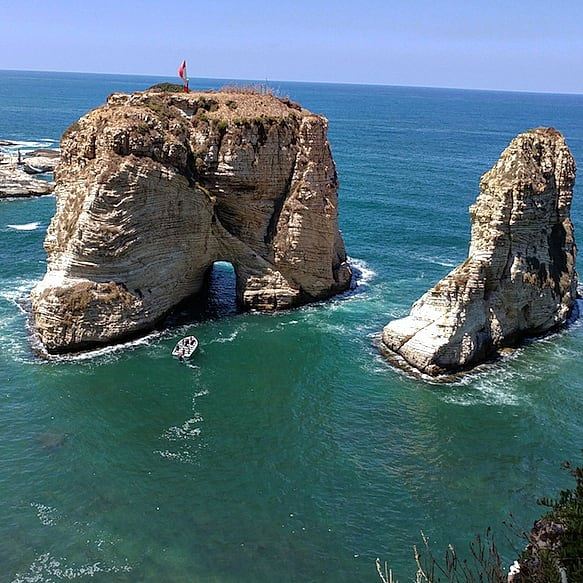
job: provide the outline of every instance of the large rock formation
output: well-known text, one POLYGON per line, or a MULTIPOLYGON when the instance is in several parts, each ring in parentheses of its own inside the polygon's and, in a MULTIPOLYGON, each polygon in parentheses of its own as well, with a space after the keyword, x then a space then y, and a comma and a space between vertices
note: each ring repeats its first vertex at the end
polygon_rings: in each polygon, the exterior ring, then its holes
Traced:
POLYGON ((231 261, 236 273, 238 302, 246 309, 271 310, 288 308, 330 296, 347 288, 351 275, 337 221, 337 177, 327 138, 327 121, 287 100, 256 93, 225 92, 184 94, 150 91, 130 95, 113 94, 105 105, 84 116, 64 133, 61 146, 61 163, 56 172, 57 209, 44 242, 48 255, 48 273, 31 294, 33 314, 40 339, 49 352, 73 351, 101 343, 110 343, 151 328, 178 303, 200 291, 215 260, 231 261))
POLYGON ((469 257, 415 303, 408 317, 388 323, 383 332, 381 347, 388 357, 400 356, 410 365, 426 374, 437 375, 470 367, 495 354, 500 348, 513 345, 523 337, 543 334, 565 323, 576 299, 575 245, 570 210, 575 174, 575 162, 561 134, 554 129, 540 128, 522 134, 514 139, 491 170, 482 177, 477 202, 470 209, 472 229, 469 257))

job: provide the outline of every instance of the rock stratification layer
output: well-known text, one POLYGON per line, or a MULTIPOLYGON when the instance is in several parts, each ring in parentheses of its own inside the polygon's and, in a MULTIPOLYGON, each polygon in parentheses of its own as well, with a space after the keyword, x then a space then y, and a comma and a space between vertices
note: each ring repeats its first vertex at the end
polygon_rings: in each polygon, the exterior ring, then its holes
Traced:
POLYGON ((182 300, 200 291, 215 260, 231 261, 236 273, 238 299, 243 308, 267 311, 288 308, 332 295, 348 288, 351 275, 337 221, 337 177, 327 138, 327 121, 288 101, 270 95, 230 92, 181 94, 149 91, 130 95, 113 94, 103 106, 87 114, 67 130, 61 143, 61 163, 56 173, 57 208, 45 240, 49 266, 45 278, 31 293, 33 316, 42 343, 51 352, 73 351, 101 343, 110 343, 151 328, 182 300))
POLYGON ((575 162, 561 134, 554 129, 540 128, 518 135, 511 143, 491 170, 482 176, 479 196, 470 210, 472 229, 469 257, 416 302, 407 317, 390 322, 383 331, 381 347, 388 357, 398 355, 410 365, 424 373, 437 375, 468 368, 494 355, 501 348, 514 345, 522 338, 541 334, 565 324, 576 298, 575 245, 570 209, 575 175, 575 162))
POLYGON ((52 192, 54 186, 52 182, 47 181, 35 178, 27 173, 22 167, 11 162, 3 163, 0 159, 0 199, 7 198, 17 198, 48 195, 52 192))

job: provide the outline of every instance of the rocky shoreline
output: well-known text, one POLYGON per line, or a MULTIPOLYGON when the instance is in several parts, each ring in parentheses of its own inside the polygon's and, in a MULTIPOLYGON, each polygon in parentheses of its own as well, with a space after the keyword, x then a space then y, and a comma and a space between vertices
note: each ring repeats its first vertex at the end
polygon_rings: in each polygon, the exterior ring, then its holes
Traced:
MULTIPOLYGON (((34 176, 54 172, 60 160, 60 151, 53 149, 38 149, 26 153, 21 156, 13 151, 9 153, 0 152, 0 198, 20 198, 41 196, 51 194, 54 189, 54 182, 50 180, 44 180, 34 176)), ((0 140, 0 147, 15 146, 15 143, 5 140, 0 140)))
MULTIPOLYGON (((57 181, 57 211, 47 235, 48 273, 31 295, 36 328, 48 352, 69 352, 115 342, 152 330, 181 301, 198 293, 214 261, 227 260, 236 267, 238 303, 249 311, 285 309, 346 290, 350 283, 350 271, 337 221, 337 177, 326 136, 326 120, 285 99, 251 93, 205 93, 179 94, 153 89, 142 93, 111 95, 106 105, 82 117, 63 135, 63 155, 57 181), (146 268, 153 260, 164 263, 171 257, 175 266, 161 280, 146 268), (153 193, 164 193, 164 209, 153 193), (89 204, 93 210, 91 216, 80 211, 89 204), (180 250, 176 259, 165 246, 180 250)), ((576 249, 570 212, 576 165, 561 133, 551 128, 538 128, 518 135, 480 181, 480 194, 471 209, 472 233, 468 258, 417 301, 408 316, 388 323, 377 346, 389 363, 414 377, 450 382, 479 365, 494 362, 528 339, 558 331, 575 315, 577 294, 576 249)), ((36 149, 14 159, 14 143, 0 140, 0 146, 11 147, 13 155, 0 158, 0 198, 50 195, 55 185, 34 175, 55 171, 61 159, 59 150, 36 149)))

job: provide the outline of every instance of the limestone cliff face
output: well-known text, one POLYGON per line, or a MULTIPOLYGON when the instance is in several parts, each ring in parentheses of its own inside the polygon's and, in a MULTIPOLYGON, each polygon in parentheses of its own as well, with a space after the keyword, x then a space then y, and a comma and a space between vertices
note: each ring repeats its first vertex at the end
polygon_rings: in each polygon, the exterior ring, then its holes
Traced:
POLYGON ((570 210, 575 174, 575 162, 561 134, 554 129, 540 128, 522 134, 514 139, 491 170, 482 177, 478 199, 470 209, 472 228, 469 257, 414 304, 408 317, 388 323, 383 332, 381 346, 390 358, 396 353, 412 366, 425 373, 436 375, 469 367, 494 354, 499 348, 512 345, 525 336, 539 335, 565 323, 576 299, 575 244, 570 210))
POLYGON ((327 138, 327 121, 288 101, 268 95, 233 93, 167 93, 152 91, 129 95, 113 94, 104 105, 83 117, 63 135, 61 163, 56 173, 57 209, 44 242, 48 255, 48 273, 31 294, 33 314, 40 339, 50 352, 72 351, 95 344, 112 342, 152 327, 179 302, 200 291, 212 265, 217 260, 230 261, 235 267, 238 299, 244 308, 259 310, 283 309, 330 296, 347 288, 351 275, 337 221, 337 177, 327 138))

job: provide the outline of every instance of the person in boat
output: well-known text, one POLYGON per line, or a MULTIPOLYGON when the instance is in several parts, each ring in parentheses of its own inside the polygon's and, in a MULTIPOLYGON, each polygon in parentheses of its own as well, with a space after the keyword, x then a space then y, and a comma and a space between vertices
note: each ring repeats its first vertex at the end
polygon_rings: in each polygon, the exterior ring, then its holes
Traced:
POLYGON ((173 355, 178 358, 182 361, 190 357, 194 352, 198 346, 198 342, 196 338, 192 337, 186 337, 180 340, 173 351, 173 355))

